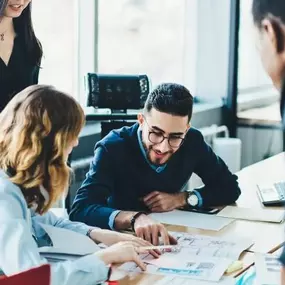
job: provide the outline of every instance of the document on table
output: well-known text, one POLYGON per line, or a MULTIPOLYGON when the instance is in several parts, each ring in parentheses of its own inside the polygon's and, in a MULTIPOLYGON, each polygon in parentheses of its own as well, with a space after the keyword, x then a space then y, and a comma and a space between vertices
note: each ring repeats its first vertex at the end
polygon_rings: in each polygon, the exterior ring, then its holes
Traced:
POLYGON ((277 209, 275 210, 267 209, 263 209, 245 208, 241 207, 227 206, 217 214, 217 216, 222 217, 237 219, 268 222, 280 223, 285 220, 284 219, 284 210, 277 209))
POLYGON ((40 247, 39 250, 40 254, 48 259, 54 261, 58 260, 59 261, 69 259, 74 259, 84 255, 91 254, 99 250, 100 248, 95 242, 85 235, 77 233, 73 231, 44 224, 40 224, 49 236, 52 241, 53 245, 52 247, 40 247))
MULTIPOLYGON (((171 276, 167 276, 157 282, 156 285, 170 285, 168 284, 175 285, 189 285, 189 279, 185 278, 175 277, 171 276)), ((220 281, 216 282, 206 281, 200 281, 196 280, 195 283, 195 285, 233 285, 235 284, 235 279, 231 277, 222 277, 220 281)))
POLYGON ((196 213, 178 210, 168 212, 160 213, 154 213, 150 214, 151 217, 161 223, 184 226, 189 227, 202 229, 209 230, 218 231, 220 230, 234 221, 234 219, 224 218, 225 217, 220 217, 213 215, 196 213))
POLYGON ((169 232, 177 239, 178 245, 182 247, 181 251, 176 254, 178 254, 181 252, 186 253, 190 255, 194 255, 211 257, 228 258, 234 261, 238 260, 241 253, 245 250, 252 246, 254 242, 252 240, 238 237, 234 238, 221 238, 203 235, 195 235, 187 233, 177 232, 169 232))
MULTIPOLYGON (((163 253, 158 259, 154 259, 151 255, 142 255, 142 260, 147 264, 147 273, 177 276, 199 280, 214 281, 219 281, 222 276, 232 262, 237 260, 242 251, 250 247, 254 243, 247 239, 227 239, 229 240, 214 237, 199 235, 193 235, 186 233, 172 232, 171 234, 178 239, 177 251, 163 253)), ((130 272, 142 272, 134 263, 130 262, 121 266, 120 269, 130 272)))
MULTIPOLYGON (((143 272, 145 273, 163 275, 169 275, 188 278, 189 279, 199 280, 218 281, 220 280, 226 270, 232 262, 232 260, 224 258, 207 257, 194 256, 190 256, 187 254, 180 254, 178 259, 174 256, 172 252, 168 252, 161 255, 158 259, 146 257, 142 257, 143 261, 147 264, 147 269, 143 272)), ((142 272, 133 262, 129 262, 120 266, 119 269, 129 272, 142 272)))
POLYGON ((270 254, 267 254, 255 253, 255 258, 256 280, 256 285, 264 285, 262 284, 271 285, 280 285, 281 283, 281 277, 280 273, 281 269, 281 264, 278 259, 278 257, 270 254))

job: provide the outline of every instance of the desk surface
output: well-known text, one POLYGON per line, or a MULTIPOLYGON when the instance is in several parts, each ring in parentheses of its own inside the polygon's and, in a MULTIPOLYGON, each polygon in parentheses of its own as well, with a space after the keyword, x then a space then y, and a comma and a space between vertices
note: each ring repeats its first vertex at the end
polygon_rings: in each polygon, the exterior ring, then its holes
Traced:
MULTIPOLYGON (((270 252, 276 252, 282 245, 284 241, 284 223, 280 224, 272 223, 248 221, 237 220, 219 231, 200 230, 200 229, 189 228, 181 226, 167 225, 167 230, 174 231, 188 232, 194 234, 198 234, 223 237, 227 238, 232 236, 249 238, 253 240, 254 244, 248 251, 244 252, 240 258, 244 264, 244 268, 241 270, 233 273, 232 276, 237 276, 248 268, 253 264, 254 256, 254 252, 260 252, 265 253, 270 252)), ((285 153, 280 154, 245 168, 237 173, 242 193, 236 204, 241 207, 260 208, 264 208, 260 202, 256 193, 256 184, 262 182, 274 182, 285 179, 285 153)), ((128 276, 121 280, 119 284, 125 285, 132 284, 140 285, 149 284, 154 284, 163 277, 144 274, 140 274, 132 277, 128 276)))
POLYGON ((281 128, 281 118, 279 106, 279 103, 274 103, 274 104, 264 107, 251 109, 244 111, 238 112, 237 116, 238 118, 238 124, 241 125, 257 126, 272 127, 281 128))

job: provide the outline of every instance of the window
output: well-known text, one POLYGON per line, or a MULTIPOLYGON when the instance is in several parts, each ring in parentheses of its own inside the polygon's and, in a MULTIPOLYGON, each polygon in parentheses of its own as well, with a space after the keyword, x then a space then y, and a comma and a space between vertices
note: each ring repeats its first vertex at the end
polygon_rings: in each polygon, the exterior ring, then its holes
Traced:
POLYGON ((51 0, 47 1, 43 0, 33 1, 32 14, 34 27, 36 35, 39 39, 43 47, 43 53, 42 68, 40 71, 39 83, 44 84, 50 84, 76 97, 77 99, 77 58, 77 17, 76 10, 77 0, 51 0))
POLYGON ((239 60, 238 67, 239 65, 238 74, 238 90, 241 94, 243 93, 247 93, 252 90, 254 91, 266 88, 272 86, 271 82, 269 78, 263 69, 258 53, 255 47, 252 17, 251 12, 252 0, 240 0, 240 20, 239 43, 239 60))
MULTIPOLYGON (((160 0, 124 0, 120 1, 112 0, 100 0, 98 10, 98 65, 97 70, 99 73, 116 74, 148 74, 153 86, 163 82, 175 82, 183 84, 193 90, 190 77, 186 78, 185 72, 186 52, 185 35, 190 33, 185 23, 186 15, 186 1, 160 0)), ((197 28, 192 27, 192 30, 197 28)))

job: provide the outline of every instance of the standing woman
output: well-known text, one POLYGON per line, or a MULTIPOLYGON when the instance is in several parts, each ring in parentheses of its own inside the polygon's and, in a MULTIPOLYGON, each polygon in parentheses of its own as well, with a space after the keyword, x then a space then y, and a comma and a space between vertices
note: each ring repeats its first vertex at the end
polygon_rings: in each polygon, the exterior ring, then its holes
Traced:
POLYGON ((36 37, 34 31, 31 18, 31 0, 0 0, 0 112, 1 112, 14 95, 27 87, 38 83, 39 70, 42 56, 42 48, 40 42, 36 37))
MULTIPOLYGON (((257 47, 259 51, 263 66, 265 70, 271 78, 274 85, 280 92, 281 96, 280 108, 283 126, 285 129, 285 0, 253 0, 252 11, 253 19, 256 30, 257 47)), ((280 258, 280 260, 283 266, 281 272, 282 284, 285 285, 285 249, 280 258)))

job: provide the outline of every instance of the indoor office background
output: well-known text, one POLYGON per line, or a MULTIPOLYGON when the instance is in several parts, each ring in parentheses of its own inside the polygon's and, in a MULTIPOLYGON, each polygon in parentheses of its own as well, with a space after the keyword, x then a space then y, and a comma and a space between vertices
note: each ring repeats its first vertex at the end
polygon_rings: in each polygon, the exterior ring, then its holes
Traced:
MULTIPOLYGON (((181 0, 177 1, 166 0, 38 0, 33 2, 33 15, 35 30, 44 48, 44 58, 40 75, 40 83, 49 83, 71 94, 85 106, 87 98, 84 86, 84 76, 89 72, 109 74, 147 74, 153 86, 163 82, 177 82, 185 85, 195 97, 194 116, 191 124, 197 128, 201 129, 214 125, 227 125, 232 136, 236 136, 242 140, 241 168, 282 151, 283 147, 282 135, 278 124, 267 124, 268 112, 278 112, 277 104, 278 96, 264 72, 256 52, 250 12, 252 0, 181 0), (258 107, 258 116, 265 119, 258 123, 254 123, 246 117, 253 115, 258 107)), ((72 187, 74 191, 83 179, 93 153, 93 146, 100 137, 100 122, 88 122, 81 134, 80 143, 72 154, 72 165, 75 170, 76 182, 72 187)))

